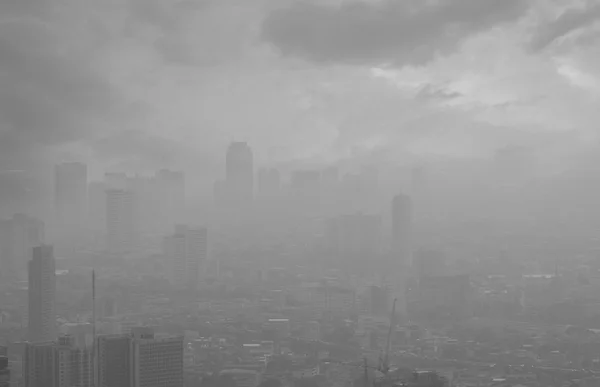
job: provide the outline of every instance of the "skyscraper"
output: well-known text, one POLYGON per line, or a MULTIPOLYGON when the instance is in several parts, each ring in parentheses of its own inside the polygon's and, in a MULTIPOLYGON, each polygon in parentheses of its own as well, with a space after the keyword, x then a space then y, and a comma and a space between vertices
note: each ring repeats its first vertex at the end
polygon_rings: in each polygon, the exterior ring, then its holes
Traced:
POLYGON ((253 155, 252 150, 246 142, 232 142, 227 149, 226 160, 226 183, 229 200, 229 205, 242 205, 251 202, 254 194, 254 178, 253 155))
POLYGON ((55 168, 55 207, 58 227, 62 236, 71 236, 81 231, 85 224, 87 212, 87 167, 85 164, 73 162, 59 164, 55 168))
POLYGON ((131 387, 133 379, 132 339, 130 335, 126 334, 119 335, 103 335, 98 337, 97 343, 98 347, 97 352, 98 356, 97 369, 97 387, 131 387))
POLYGON ((25 383, 25 387, 56 387, 57 377, 55 342, 45 342, 43 343, 27 343, 25 346, 25 351, 23 359, 23 374, 25 383))
POLYGON ((57 363, 57 380, 56 387, 94 387, 92 365, 93 367, 93 352, 92 346, 77 344, 74 336, 63 336, 58 339, 58 343, 55 347, 57 363))
POLYGON ((113 254, 125 254, 131 252, 135 245, 137 232, 135 204, 134 203, 134 194, 130 191, 123 189, 110 189, 106 191, 106 219, 107 247, 109 252, 113 254))
POLYGON ((403 194, 398 194, 392 199, 392 217, 391 252, 395 259, 404 264, 410 264, 412 252, 411 242, 412 226, 412 202, 410 196, 403 194))
POLYGON ((44 245, 33 248, 33 257, 29 263, 29 270, 28 293, 29 297, 28 304, 29 305, 28 316, 29 320, 28 324, 29 342, 44 342, 51 341, 56 339, 56 324, 55 301, 56 288, 55 265, 55 261, 53 251, 53 247, 48 245, 44 245))
POLYGON ((169 261, 171 282, 178 287, 184 287, 193 289, 197 289, 199 285, 204 266, 206 262, 208 253, 208 233, 206 227, 191 227, 183 225, 176 226, 174 234, 165 238, 165 256, 169 261))
POLYGON ((4 354, 0 354, 0 387, 10 387, 10 370, 8 367, 9 363, 8 361, 8 357, 6 353, 2 353, 4 354))
POLYGON ((184 342, 183 337, 168 337, 160 338, 155 336, 152 328, 141 327, 132 329, 133 371, 133 387, 183 387, 183 366, 184 342))

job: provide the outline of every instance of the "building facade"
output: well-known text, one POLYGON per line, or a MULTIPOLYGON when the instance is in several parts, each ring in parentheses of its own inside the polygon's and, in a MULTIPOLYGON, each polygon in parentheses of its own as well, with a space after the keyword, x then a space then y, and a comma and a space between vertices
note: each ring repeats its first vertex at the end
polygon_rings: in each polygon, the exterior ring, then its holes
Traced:
POLYGON ((33 256, 29 264, 28 299, 28 330, 30 342, 48 342, 56 339, 56 321, 55 304, 56 284, 55 263, 53 247, 48 245, 44 245, 33 248, 33 256))
POLYGON ((166 337, 162 338, 156 337, 152 329, 143 327, 144 328, 133 328, 132 333, 133 373, 133 387, 183 387, 184 343, 183 337, 166 337))

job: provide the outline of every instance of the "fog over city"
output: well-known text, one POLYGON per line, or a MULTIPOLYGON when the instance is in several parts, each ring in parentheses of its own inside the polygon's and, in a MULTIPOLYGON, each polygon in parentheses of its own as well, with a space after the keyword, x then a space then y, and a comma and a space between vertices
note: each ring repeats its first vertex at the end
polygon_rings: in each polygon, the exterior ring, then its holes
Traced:
POLYGON ((233 387, 550 386, 595 386, 600 384, 600 109, 600 0, 0 0, 0 387, 233 387))

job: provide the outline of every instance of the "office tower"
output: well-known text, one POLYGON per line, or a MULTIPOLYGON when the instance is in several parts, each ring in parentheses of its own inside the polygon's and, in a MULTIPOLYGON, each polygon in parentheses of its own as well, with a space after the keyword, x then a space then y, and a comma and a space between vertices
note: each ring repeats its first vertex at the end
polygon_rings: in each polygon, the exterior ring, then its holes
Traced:
POLYGON ((411 245, 412 231, 412 204, 411 199, 408 195, 402 194, 398 194, 393 198, 392 205, 392 217, 391 251, 395 260, 402 264, 410 264, 412 257, 412 249, 411 245))
POLYGON ((74 162, 58 164, 55 168, 55 205, 57 224, 60 232, 59 235, 69 237, 82 231, 85 223, 87 212, 87 167, 85 164, 74 162))
POLYGON ((135 247, 137 231, 135 213, 134 196, 132 192, 122 189, 108 189, 106 192, 106 221, 107 243, 107 248, 110 253, 119 255, 131 252, 135 247))
POLYGON ((133 362, 132 356, 131 337, 128 333, 120 335, 105 335, 99 336, 97 340, 98 350, 98 366, 97 387, 130 387, 132 382, 133 374, 132 370, 133 362))
POLYGON ((272 198, 278 195, 280 191, 281 179, 280 174, 278 170, 273 168, 263 168, 259 170, 258 177, 258 195, 263 198, 272 198))
POLYGON ((165 256, 169 262, 171 282, 174 286, 194 289, 198 288, 202 275, 204 266, 207 260, 208 250, 208 233, 206 228, 202 227, 191 227, 183 225, 176 226, 174 234, 165 238, 164 243, 164 248, 165 256))
POLYGON ((232 142, 227 149, 226 160, 226 182, 229 205, 245 205, 252 201, 254 190, 254 178, 253 155, 252 151, 248 144, 244 142, 232 142))
POLYGON ((102 335, 97 338, 97 353, 98 357, 97 366, 97 387, 131 387, 133 380, 133 375, 132 340, 130 334, 122 334, 118 335, 102 335))
POLYGON ((183 387, 183 366, 184 344, 183 337, 168 337, 162 338, 156 337, 152 328, 141 327, 132 329, 133 373, 133 387, 183 387))
POLYGON ((55 348, 56 353, 55 357, 57 361, 56 368, 56 387, 94 387, 93 378, 93 350, 91 345, 86 345, 82 343, 77 343, 75 338, 71 336, 64 336, 59 338, 58 342, 55 348))
POLYGON ((44 343, 25 343, 25 351, 23 359, 23 374, 25 383, 25 387, 56 387, 57 376, 55 342, 46 342, 44 343))
POLYGON ((4 354, 0 354, 0 387, 10 387, 10 375, 11 377, 9 366, 8 358, 7 353, 2 353, 4 354))
POLYGON ((44 245, 33 248, 33 257, 29 263, 29 277, 28 288, 29 302, 28 315, 29 341, 34 343, 39 342, 48 342, 56 339, 56 324, 55 301, 56 288, 55 265, 55 261, 53 251, 53 247, 48 245, 44 245))
POLYGON ((45 226, 43 222, 39 220, 23 214, 16 214, 10 219, 0 220, 0 271, 2 275, 17 279, 26 278, 27 268, 28 263, 31 257, 33 247, 38 246, 44 243, 45 235, 45 226))

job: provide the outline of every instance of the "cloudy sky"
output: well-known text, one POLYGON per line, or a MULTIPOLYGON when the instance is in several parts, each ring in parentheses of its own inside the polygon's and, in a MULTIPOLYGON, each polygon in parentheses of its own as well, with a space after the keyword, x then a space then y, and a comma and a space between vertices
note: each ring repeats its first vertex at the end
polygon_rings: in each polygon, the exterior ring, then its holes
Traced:
POLYGON ((260 163, 297 159, 324 162, 350 157, 378 154, 390 159, 436 155, 473 156, 489 154, 499 147, 518 144, 542 150, 549 160, 567 160, 597 139, 600 119, 600 0, 96 0, 4 0, 0 2, 0 162, 5 167, 21 167, 48 154, 61 158, 83 158, 103 165, 148 166, 172 164, 181 166, 198 165, 211 169, 222 157, 226 143, 234 139, 250 141, 260 163))

